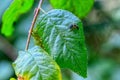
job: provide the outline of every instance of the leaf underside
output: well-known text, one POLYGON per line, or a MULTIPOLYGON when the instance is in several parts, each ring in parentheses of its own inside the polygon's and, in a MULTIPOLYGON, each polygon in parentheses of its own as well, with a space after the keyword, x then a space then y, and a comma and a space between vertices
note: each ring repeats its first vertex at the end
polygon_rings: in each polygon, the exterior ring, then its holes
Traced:
POLYGON ((87 53, 85 43, 83 30, 82 23, 78 18, 71 13, 65 10, 55 9, 50 11, 46 14, 40 15, 40 16, 37 20, 35 27, 36 25, 36 27, 33 32, 33 36, 35 39, 36 43, 49 53, 58 64, 62 68, 68 68, 72 70, 82 76, 85 77, 87 76, 87 53), (74 25, 78 27, 71 26, 74 25))
POLYGON ((11 36, 14 30, 14 29, 13 25, 16 20, 17 22, 17 20, 19 17, 20 16, 24 13, 25 13, 29 10, 30 10, 34 2, 34 0, 13 0, 13 1, 9 7, 5 12, 3 15, 2 20, 3 24, 2 25, 1 33, 2 33, 6 36, 11 36))
POLYGON ((61 80, 61 74, 60 69, 56 62, 42 49, 36 46, 34 47, 33 48, 28 50, 29 51, 23 51, 19 52, 19 55, 17 59, 13 64, 13 66, 15 70, 15 72, 18 78, 18 80, 61 80))
POLYGON ((81 18, 85 17, 89 12, 91 9, 93 5, 94 1, 95 0, 56 0, 58 1, 54 0, 50 0, 51 3, 53 7, 59 9, 63 9, 68 10, 75 14, 77 14, 75 15, 81 18))

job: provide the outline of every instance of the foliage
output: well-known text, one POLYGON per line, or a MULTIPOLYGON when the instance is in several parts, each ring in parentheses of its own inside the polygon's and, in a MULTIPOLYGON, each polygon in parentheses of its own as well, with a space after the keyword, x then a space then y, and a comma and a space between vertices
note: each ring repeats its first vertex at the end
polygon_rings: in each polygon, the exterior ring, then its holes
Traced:
MULTIPOLYGON (((36 28, 34 29, 33 36, 35 39, 38 46, 39 44, 40 48, 36 47, 38 48, 35 47, 26 51, 19 52, 19 55, 17 59, 13 64, 13 66, 15 70, 16 76, 17 74, 18 79, 33 80, 53 80, 53 79, 57 80, 61 80, 61 78, 60 68, 67 68, 86 78, 87 76, 87 52, 85 44, 83 29, 82 23, 81 20, 71 13, 65 10, 55 9, 56 10, 52 10, 38 17, 36 24, 36 28)), ((10 36, 15 28, 12 27, 14 22, 18 19, 20 15, 26 12, 32 7, 33 1, 29 2, 26 0, 22 0, 24 1, 17 0, 19 1, 13 1, 13 2, 6 12, 4 13, 3 18, 3 24, 2 33, 6 35, 6 36, 10 36), (15 11, 14 13, 12 12, 15 11), (9 20, 8 18, 9 16, 9 20)), ((75 5, 74 9, 72 12, 75 10, 76 13, 75 14, 81 18, 85 16, 90 10, 93 4, 93 1, 89 2, 90 5, 84 6, 82 5, 84 4, 88 4, 88 3, 80 1, 80 7, 81 7, 78 11, 78 5, 79 1, 74 1, 76 2, 71 5, 75 5), (80 14, 80 15, 78 14, 79 12, 80 14)), ((69 8, 72 8, 69 5, 67 10, 69 10, 69 8)), ((71 1, 67 2, 70 4, 73 2, 71 1)))
POLYGON ((58 1, 54 0, 50 0, 51 3, 53 7, 59 9, 63 9, 68 10, 75 14, 77 14, 75 15, 81 18, 85 17, 91 9, 93 5, 94 1, 95 0, 56 0, 58 1))
POLYGON ((24 13, 28 12, 28 10, 30 10, 33 4, 34 0, 14 0, 11 4, 10 6, 5 12, 2 18, 2 21, 3 23, 1 32, 5 35, 8 36, 12 35, 12 34, 14 30, 13 26, 14 22, 18 19, 18 16, 19 18, 21 14, 22 15, 24 13))
MULTIPOLYGON (((70 70, 62 69, 62 76, 63 80, 120 80, 120 53, 120 22, 119 24, 120 17, 119 12, 120 14, 120 0, 95 0, 95 2, 94 6, 88 16, 87 16, 83 18, 82 19, 85 37, 88 53, 88 71, 87 78, 84 79, 84 78, 78 75, 70 70)), ((15 80, 16 76, 15 75, 12 67, 11 64, 13 62, 12 60, 16 58, 13 54, 17 53, 13 51, 16 50, 24 50, 25 45, 27 37, 29 27, 30 27, 32 19, 33 19, 33 13, 35 8, 38 4, 39 0, 34 0, 34 3, 32 9, 30 9, 30 11, 25 14, 20 16, 18 20, 12 25, 16 26, 14 28, 14 35, 13 33, 10 37, 6 37, 0 33, 0 80, 9 80, 11 76, 12 77, 15 77, 10 79, 15 80), (13 56, 14 58, 11 57, 13 56)), ((4 11, 6 10, 13 0, 0 0, 0 31, 3 23, 1 21, 4 11)), ((43 4, 42 5, 42 9, 47 12, 48 11, 52 9, 52 7, 49 2, 51 0, 44 0, 43 4)), ((34 45, 33 38, 31 38, 31 42, 29 47, 33 47, 34 45)), ((87 0, 83 0, 81 1, 85 1, 87 0)), ((70 0, 66 0, 68 1, 70 1, 70 0)), ((75 1, 77 0, 72 0, 75 1)), ((22 1, 24 0, 20 0, 22 1)), ((55 0, 57 1, 59 0, 55 0)))
POLYGON ((19 78, 29 80, 35 80, 33 79, 40 80, 53 80, 53 79, 57 80, 61 80, 60 75, 61 75, 60 72, 58 65, 62 68, 68 68, 72 70, 82 76, 85 77, 87 76, 87 58, 86 49, 84 41, 84 36, 82 26, 82 22, 75 16, 71 13, 67 11, 63 10, 56 10, 58 9, 50 11, 48 13, 41 15, 40 16, 37 20, 36 23, 36 27, 33 32, 33 35, 38 45, 44 49, 33 48, 27 51, 21 52, 20 51, 19 56, 17 59, 13 64, 16 74, 18 77, 19 78), (50 55, 45 55, 46 52, 50 54, 52 58, 47 57, 50 55), (52 64, 56 61, 59 64, 52 64), (45 68, 48 67, 47 69, 45 68), (52 60, 53 59, 55 60, 52 60))
POLYGON ((14 78, 10 78, 10 80, 17 80, 14 78))
POLYGON ((19 52, 19 55, 17 59, 13 64, 13 66, 15 70, 16 74, 19 77, 17 78, 21 78, 25 80, 61 80, 61 74, 60 69, 56 62, 49 56, 47 52, 46 52, 42 49, 38 47, 32 47, 34 48, 27 50, 29 51, 23 51, 19 52))
POLYGON ((60 66, 62 68, 68 68, 72 70, 80 75, 83 75, 81 76, 86 77, 87 73, 87 57, 85 44, 84 39, 84 37, 82 23, 78 18, 71 13, 67 11, 63 10, 56 9, 56 10, 49 11, 47 14, 39 15, 41 16, 37 19, 36 26, 36 27, 33 33, 34 38, 36 39, 36 43, 40 46, 44 48, 56 61, 60 66), (75 24, 77 28, 74 28, 75 26, 75 24), (72 26, 72 27, 69 26, 73 25, 72 26), (73 30, 72 28, 73 27, 73 30))

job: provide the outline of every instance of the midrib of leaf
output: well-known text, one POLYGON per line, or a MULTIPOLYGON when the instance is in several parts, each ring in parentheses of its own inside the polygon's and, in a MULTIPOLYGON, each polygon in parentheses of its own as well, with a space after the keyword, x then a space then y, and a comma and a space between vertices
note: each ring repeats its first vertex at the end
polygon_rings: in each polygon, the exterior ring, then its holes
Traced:
MULTIPOLYGON (((33 56, 35 55, 33 55, 29 52, 28 52, 31 56, 33 59, 33 60, 36 64, 39 69, 40 69, 40 67, 37 61, 40 61, 36 59, 35 60, 36 56, 35 58, 33 56)), ((39 70, 37 73, 41 74, 40 75, 41 80, 43 79, 41 75, 43 75, 40 73, 43 73, 39 70)), ((33 68, 33 67, 32 66, 32 68, 33 68)))

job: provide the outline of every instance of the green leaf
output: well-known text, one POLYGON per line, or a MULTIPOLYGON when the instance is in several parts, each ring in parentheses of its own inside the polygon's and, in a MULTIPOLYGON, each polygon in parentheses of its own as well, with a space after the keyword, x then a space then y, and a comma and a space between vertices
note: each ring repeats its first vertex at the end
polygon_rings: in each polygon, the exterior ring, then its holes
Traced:
POLYGON ((83 29, 82 22, 75 16, 71 13, 65 10, 60 10, 55 9, 55 10, 50 11, 46 14, 40 15, 41 16, 37 19, 36 26, 36 27, 33 32, 33 36, 35 39, 37 44, 45 49, 56 61, 60 66, 62 68, 68 68, 72 70, 80 75, 83 75, 81 76, 86 77, 87 73, 87 53, 85 43, 83 29), (76 26, 71 26, 74 25, 76 26))
POLYGON ((1 31, 4 35, 8 36, 12 35, 13 31, 14 31, 13 24, 16 20, 17 22, 17 20, 20 16, 21 15, 24 13, 25 13, 29 10, 30 10, 34 2, 34 0, 13 0, 13 1, 10 6, 5 12, 2 18, 2 22, 3 22, 2 26, 2 30, 1 31))
POLYGON ((10 78, 10 80, 17 80, 14 78, 10 78))
POLYGON ((19 55, 17 59, 13 64, 13 66, 15 70, 15 72, 18 78, 24 80, 61 80, 61 72, 59 67, 55 61, 42 49, 38 47, 32 47, 34 48, 27 50, 29 51, 23 51, 19 52, 19 55))
POLYGON ((50 0, 51 3, 53 7, 59 9, 63 9, 68 10, 75 14, 77 14, 75 15, 81 18, 85 17, 89 12, 91 9, 93 5, 94 1, 95 0, 50 0))

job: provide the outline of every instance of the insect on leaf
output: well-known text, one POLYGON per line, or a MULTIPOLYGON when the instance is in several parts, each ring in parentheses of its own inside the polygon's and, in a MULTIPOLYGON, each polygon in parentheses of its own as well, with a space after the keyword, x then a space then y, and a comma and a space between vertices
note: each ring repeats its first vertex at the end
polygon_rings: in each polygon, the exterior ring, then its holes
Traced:
POLYGON ((25 13, 29 10, 30 10, 34 2, 34 0, 13 0, 13 1, 9 7, 5 12, 3 15, 2 19, 2 23, 3 21, 1 32, 6 36, 8 36, 12 35, 12 34, 14 30, 13 24, 16 20, 17 22, 17 20, 21 14, 25 13))
POLYGON ((37 19, 36 26, 36 27, 33 32, 33 37, 35 38, 37 45, 42 46, 53 58, 59 64, 61 68, 68 68, 72 70, 80 75, 83 75, 81 76, 86 77, 87 73, 87 53, 85 43, 83 29, 82 22, 76 16, 69 12, 65 10, 55 9, 50 11, 46 14, 40 15, 41 16, 37 19))
POLYGON ((23 51, 19 52, 19 55, 17 59, 13 64, 13 66, 15 70, 15 72, 18 78, 18 80, 61 80, 61 72, 59 67, 55 61, 42 49, 36 46, 34 47, 33 48, 28 50, 29 51, 23 51))

